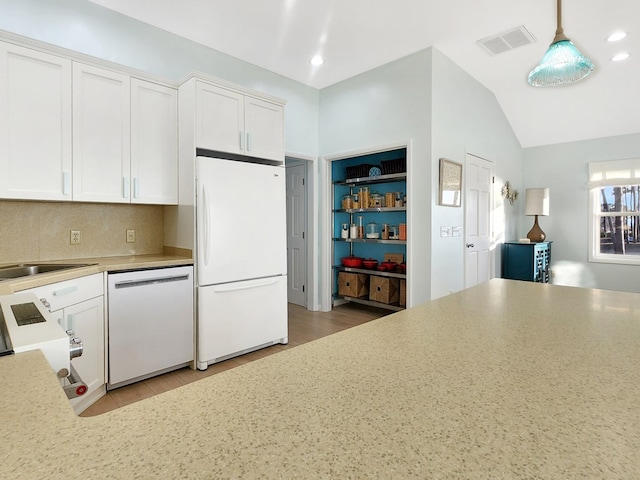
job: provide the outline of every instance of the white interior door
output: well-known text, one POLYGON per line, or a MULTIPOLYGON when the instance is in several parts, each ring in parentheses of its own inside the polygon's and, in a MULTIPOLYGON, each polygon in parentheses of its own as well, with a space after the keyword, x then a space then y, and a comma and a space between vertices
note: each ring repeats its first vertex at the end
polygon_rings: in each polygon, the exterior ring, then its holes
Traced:
POLYGON ((288 302, 306 307, 306 303, 307 255, 306 220, 307 203, 306 186, 306 164, 300 163, 286 167, 287 189, 287 246, 288 302))
POLYGON ((491 188, 493 176, 493 167, 492 162, 467 153, 465 171, 465 288, 490 280, 491 215, 491 188))

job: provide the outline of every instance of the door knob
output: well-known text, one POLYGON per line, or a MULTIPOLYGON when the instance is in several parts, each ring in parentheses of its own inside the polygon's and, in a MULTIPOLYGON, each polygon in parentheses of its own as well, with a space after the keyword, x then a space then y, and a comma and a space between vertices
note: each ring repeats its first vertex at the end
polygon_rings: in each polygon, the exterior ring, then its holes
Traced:
POLYGON ((467 243, 466 246, 468 248, 473 248, 475 245, 472 243, 467 243))

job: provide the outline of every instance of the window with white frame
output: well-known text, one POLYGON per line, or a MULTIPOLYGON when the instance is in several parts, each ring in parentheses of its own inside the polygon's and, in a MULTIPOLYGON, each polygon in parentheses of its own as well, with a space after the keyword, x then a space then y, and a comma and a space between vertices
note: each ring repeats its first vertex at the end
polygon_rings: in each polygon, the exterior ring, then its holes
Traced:
POLYGON ((640 159, 620 160, 589 163, 590 217, 590 245, 589 260, 596 262, 631 264, 640 264, 640 159))

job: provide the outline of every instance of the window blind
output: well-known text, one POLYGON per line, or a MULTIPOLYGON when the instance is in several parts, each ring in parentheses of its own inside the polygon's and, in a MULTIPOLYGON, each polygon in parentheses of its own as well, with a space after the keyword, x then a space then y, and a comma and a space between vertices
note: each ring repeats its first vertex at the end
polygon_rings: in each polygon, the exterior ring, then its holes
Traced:
POLYGON ((629 185, 640 185, 640 159, 625 159, 621 160, 594 162, 589 162, 589 188, 596 188, 608 186, 629 185))

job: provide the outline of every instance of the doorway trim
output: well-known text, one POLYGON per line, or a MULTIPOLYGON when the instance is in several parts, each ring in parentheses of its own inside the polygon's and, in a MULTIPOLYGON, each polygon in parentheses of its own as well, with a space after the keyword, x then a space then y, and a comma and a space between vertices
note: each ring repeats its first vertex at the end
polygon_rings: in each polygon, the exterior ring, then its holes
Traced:
MULTIPOLYGON (((332 263, 332 202, 333 196, 332 191, 331 164, 335 161, 404 148, 407 152, 407 199, 407 222, 410 223, 411 213, 411 187, 410 176, 412 160, 411 139, 401 141, 386 144, 366 147, 338 153, 323 155, 319 164, 319 177, 321 181, 322 215, 318 216, 320 226, 319 245, 320 261, 319 298, 321 311, 332 311, 333 278, 332 263)), ((411 229, 407 231, 407 258, 410 262, 412 245, 411 236, 411 229)), ((407 306, 411 306, 409 288, 407 288, 407 306)), ((408 262, 407 286, 410 284, 409 279, 411 268, 408 262)))

